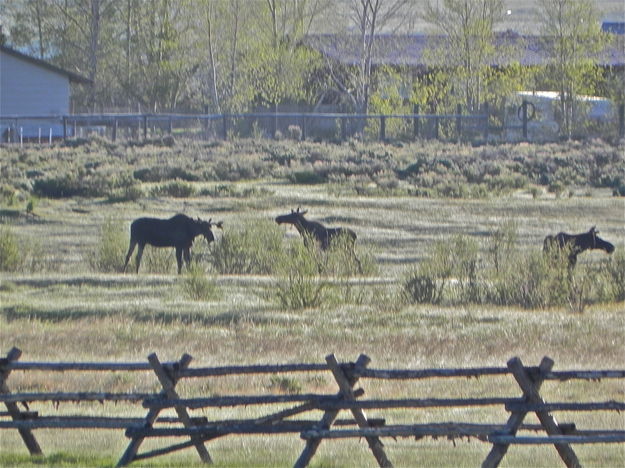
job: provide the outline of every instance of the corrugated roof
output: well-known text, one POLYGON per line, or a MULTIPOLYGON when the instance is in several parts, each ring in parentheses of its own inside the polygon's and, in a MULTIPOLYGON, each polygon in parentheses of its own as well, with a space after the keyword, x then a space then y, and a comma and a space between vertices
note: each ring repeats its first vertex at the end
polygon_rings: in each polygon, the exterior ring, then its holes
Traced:
POLYGON ((74 82, 84 84, 93 84, 93 81, 80 75, 66 70, 51 64, 45 61, 28 55, 6 46, 0 44, 0 50, 3 52, 33 64, 54 72, 60 74, 67 76, 71 82, 74 82))
MULTIPOLYGON (((376 35, 373 47, 372 61, 374 65, 402 65, 414 67, 427 67, 433 62, 427 59, 427 50, 433 51, 445 46, 445 37, 440 35, 412 34, 402 35, 376 35)), ((553 42, 553 38, 542 36, 523 35, 510 31, 506 31, 496 34, 495 41, 500 55, 494 58, 493 66, 503 66, 516 62, 526 66, 547 64, 550 60, 548 50, 553 42)), ((352 36, 323 34, 306 36, 304 43, 326 56, 343 64, 355 65, 359 62, 361 55, 359 51, 362 47, 359 36, 352 36)), ((612 42, 597 58, 599 64, 605 66, 625 66, 625 38, 619 35, 615 35, 612 42)))

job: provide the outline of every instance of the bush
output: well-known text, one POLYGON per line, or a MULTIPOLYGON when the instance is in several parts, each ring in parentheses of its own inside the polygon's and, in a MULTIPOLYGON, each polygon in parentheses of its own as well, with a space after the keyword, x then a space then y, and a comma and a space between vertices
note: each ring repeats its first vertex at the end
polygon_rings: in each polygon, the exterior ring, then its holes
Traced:
POLYGON ((442 295, 442 288, 438 287, 437 284, 436 279, 429 275, 422 273, 418 269, 411 273, 404 282, 404 293, 408 302, 417 303, 427 303, 436 304, 440 302, 442 295))
POLYGON ((7 225, 0 228, 0 271, 6 271, 15 272, 19 271, 32 272, 30 273, 44 270, 45 264, 45 260, 43 256, 43 249, 37 241, 29 239, 19 239, 7 225))
POLYGON ((275 293, 279 303, 284 309, 301 309, 321 306, 326 301, 325 289, 329 286, 328 282, 319 277, 319 261, 317 257, 319 250, 314 246, 305 247, 301 242, 295 242, 290 245, 286 255, 278 265, 278 279, 275 284, 275 293))
POLYGON ((205 272, 197 263, 193 262, 185 274, 181 284, 182 290, 185 295, 192 300, 197 301, 205 301, 217 299, 219 296, 219 290, 214 280, 208 279, 205 272))
POLYGON ((70 173, 60 176, 41 179, 37 179, 33 185, 33 189, 36 194, 43 197, 54 198, 67 198, 79 196, 88 197, 94 197, 105 196, 109 193, 110 185, 105 176, 96 174, 91 175, 84 171, 80 170, 76 174, 70 173))
POLYGON ((112 188, 108 195, 108 200, 113 203, 120 202, 136 201, 143 197, 143 192, 139 185, 133 177, 127 174, 119 176, 113 183, 112 188))
POLYGON ((152 196, 159 196, 179 198, 188 198, 194 196, 196 192, 195 188, 189 183, 178 180, 163 185, 155 187, 152 191, 152 196))
POLYGON ((128 245, 128 236, 120 221, 107 218, 101 226, 97 244, 94 250, 87 259, 91 269, 97 272, 122 272, 124 265, 125 257, 128 245))
POLYGON ((284 255, 282 244, 283 233, 277 224, 269 220, 263 219, 250 220, 238 229, 225 231, 219 243, 213 244, 211 251, 211 262, 216 271, 222 274, 270 274, 275 272, 276 266, 284 255))
POLYGON ((20 248, 17 237, 8 227, 4 226, 0 228, 0 271, 17 271, 21 266, 21 255, 20 248))

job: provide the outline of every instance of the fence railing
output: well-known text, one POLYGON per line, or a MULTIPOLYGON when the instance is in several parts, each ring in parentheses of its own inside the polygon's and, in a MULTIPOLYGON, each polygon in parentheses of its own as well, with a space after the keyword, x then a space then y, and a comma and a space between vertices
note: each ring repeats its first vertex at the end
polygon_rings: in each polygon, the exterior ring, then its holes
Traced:
POLYGON ((488 139, 489 126, 487 114, 472 115, 462 114, 459 109, 456 114, 391 114, 295 113, 198 114, 81 114, 57 116, 0 116, 1 141, 9 143, 24 143, 31 142, 46 144, 56 140, 82 137, 97 134, 115 141, 119 138, 135 141, 139 141, 171 135, 202 140, 223 139, 234 137, 256 137, 275 138, 279 135, 289 139, 339 140, 343 141, 353 136, 367 133, 370 139, 386 140, 390 138, 412 139, 421 137, 437 139, 442 138, 456 140, 488 139))
POLYGON ((207 367, 190 368, 191 356, 185 353, 179 361, 162 363, 155 354, 149 355, 147 363, 19 362, 21 351, 14 347, 0 363, 0 400, 8 410, 0 414, 0 429, 17 429, 32 456, 43 453, 32 431, 43 428, 72 429, 124 429, 129 442, 117 465, 124 466, 138 460, 164 455, 187 448, 194 448, 205 463, 213 461, 205 445, 211 440, 228 435, 283 434, 298 435, 305 443, 294 467, 308 466, 323 440, 347 438, 364 438, 380 467, 393 466, 382 438, 414 437, 418 441, 421 437, 474 438, 492 445, 482 467, 497 467, 512 444, 552 444, 567 467, 581 466, 572 446, 576 444, 600 444, 625 443, 625 429, 620 427, 582 428, 573 423, 559 423, 551 413, 560 411, 575 412, 625 411, 625 403, 612 400, 595 402, 546 402, 539 392, 545 381, 625 379, 625 370, 592 370, 552 371, 554 362, 546 356, 537 367, 525 367, 519 358, 511 358, 505 367, 445 369, 373 369, 368 367, 370 359, 363 354, 354 362, 340 363, 332 353, 323 364, 296 364, 207 367), (154 372, 161 391, 143 393, 77 392, 11 392, 7 382, 12 372, 36 372, 154 372), (313 373, 331 373, 338 388, 337 393, 283 393, 180 397, 176 386, 183 379, 214 379, 229 376, 313 373), (512 377, 522 391, 519 397, 483 396, 476 398, 381 398, 361 399, 366 390, 359 386, 365 380, 407 380, 464 378, 462 385, 466 390, 468 377, 508 377, 512 377), (100 417, 89 415, 46 416, 30 407, 38 403, 95 402, 123 402, 143 405, 145 417, 100 417), (509 414, 507 421, 496 424, 482 420, 420 424, 409 423, 411 418, 417 419, 414 409, 457 408, 479 408, 484 407, 504 408, 509 414), (251 407, 260 407, 266 413, 241 419, 210 419, 206 416, 192 417, 193 411, 210 409, 218 413, 223 408, 236 408, 246 412, 251 407), (385 418, 366 417, 365 410, 400 410, 407 423, 389 425, 385 418), (146 438, 160 444, 158 448, 139 453, 146 438), (525 424, 524 419, 530 413, 535 413, 540 424, 525 424), (176 417, 162 417, 161 412, 168 409, 176 412, 176 417), (337 418, 342 411, 350 412, 351 418, 337 418), (322 417, 310 417, 313 412, 323 411, 322 417), (160 442, 182 438, 182 442, 160 442))

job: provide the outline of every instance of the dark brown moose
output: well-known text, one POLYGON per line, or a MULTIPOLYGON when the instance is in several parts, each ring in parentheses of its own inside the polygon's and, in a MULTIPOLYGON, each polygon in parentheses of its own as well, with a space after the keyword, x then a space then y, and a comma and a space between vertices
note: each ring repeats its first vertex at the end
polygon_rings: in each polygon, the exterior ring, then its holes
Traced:
POLYGON ((594 249, 603 250, 610 255, 615 249, 614 245, 602 239, 597 234, 598 232, 593 225, 588 232, 574 235, 561 232, 555 235, 549 235, 545 237, 542 250, 546 253, 553 253, 555 248, 557 252, 564 251, 568 256, 569 267, 572 268, 576 265, 578 255, 583 252, 590 249, 594 249))
MULTIPOLYGON (((211 229, 213 225, 211 220, 205 221, 199 218, 195 220, 183 214, 178 214, 168 219, 162 219, 146 217, 138 218, 131 223, 129 248, 125 259, 124 270, 125 272, 135 246, 139 245, 136 257, 136 272, 138 273, 143 252, 146 244, 156 247, 174 247, 176 251, 176 257, 179 275, 181 273, 183 256, 188 268, 191 260, 190 249, 196 236, 203 235, 208 243, 214 241, 214 236, 211 229)), ((222 222, 217 222, 214 226, 222 229, 222 222)))
POLYGON ((291 214, 282 215, 275 218, 276 223, 281 224, 290 224, 294 226, 302 237, 306 246, 308 247, 310 239, 314 240, 319 247, 323 250, 327 250, 333 241, 340 236, 345 236, 351 247, 351 252, 358 266, 360 273, 362 273, 362 267, 360 262, 355 253, 354 246, 357 236, 353 230, 341 227, 335 228, 327 228, 320 223, 315 221, 308 221, 304 216, 307 212, 307 210, 300 211, 299 206, 296 210, 291 210, 291 214))

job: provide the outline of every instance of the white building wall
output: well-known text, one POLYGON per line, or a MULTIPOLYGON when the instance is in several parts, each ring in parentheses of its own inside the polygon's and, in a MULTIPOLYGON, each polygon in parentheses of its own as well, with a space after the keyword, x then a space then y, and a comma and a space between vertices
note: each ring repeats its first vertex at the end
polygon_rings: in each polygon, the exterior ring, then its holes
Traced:
POLYGON ((0 116, 28 116, 63 115, 69 113, 69 107, 70 85, 68 77, 20 59, 3 51, 0 51, 0 116))

